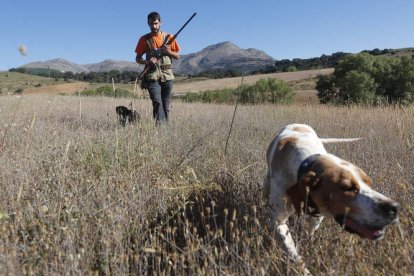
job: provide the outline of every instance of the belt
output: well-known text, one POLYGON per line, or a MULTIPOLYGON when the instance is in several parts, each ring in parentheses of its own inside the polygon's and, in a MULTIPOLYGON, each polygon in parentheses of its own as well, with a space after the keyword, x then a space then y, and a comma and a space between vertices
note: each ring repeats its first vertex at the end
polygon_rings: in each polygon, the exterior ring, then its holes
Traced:
POLYGON ((173 68, 173 64, 169 64, 165 65, 160 65, 160 69, 162 70, 166 70, 171 69, 173 68))

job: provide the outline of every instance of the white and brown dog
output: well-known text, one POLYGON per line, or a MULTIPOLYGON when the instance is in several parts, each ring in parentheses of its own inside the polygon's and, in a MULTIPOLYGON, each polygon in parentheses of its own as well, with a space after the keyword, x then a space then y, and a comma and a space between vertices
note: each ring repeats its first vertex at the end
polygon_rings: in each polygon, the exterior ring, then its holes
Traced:
POLYGON ((372 240, 383 238, 385 227, 397 220, 397 214, 398 204, 394 201, 371 188, 373 181, 360 168, 326 151, 322 143, 354 141, 359 139, 319 138, 315 132, 310 126, 302 124, 292 124, 284 127, 277 135, 268 148, 267 155, 268 168, 263 187, 264 196, 268 199, 268 205, 270 216, 270 226, 291 260, 297 261, 301 260, 287 225, 288 217, 295 212, 307 214, 311 217, 308 232, 311 236, 319 226, 325 216, 333 218, 347 231, 372 240))

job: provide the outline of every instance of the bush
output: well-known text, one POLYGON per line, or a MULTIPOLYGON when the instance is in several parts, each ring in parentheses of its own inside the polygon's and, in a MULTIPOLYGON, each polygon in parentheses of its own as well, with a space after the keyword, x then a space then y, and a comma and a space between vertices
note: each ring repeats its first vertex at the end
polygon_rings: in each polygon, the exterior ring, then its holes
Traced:
POLYGON ((226 89, 214 91, 208 91, 200 93, 188 93, 183 97, 183 101, 192 102, 198 101, 208 103, 234 103, 238 101, 245 104, 252 103, 264 103, 268 102, 273 103, 291 103, 293 100, 294 93, 292 88, 285 82, 281 80, 273 79, 267 78, 269 79, 262 79, 258 81, 253 85, 247 85, 234 90, 230 89, 226 89))
POLYGON ((268 102, 273 103, 291 103, 293 100, 294 93, 292 88, 285 82, 281 80, 268 78, 269 79, 262 79, 256 82, 256 84, 251 86, 247 86, 243 88, 240 94, 240 102, 245 103, 264 103, 268 102))
POLYGON ((187 102, 194 102, 215 103, 235 103, 237 100, 236 94, 234 90, 230 89, 221 89, 223 90, 209 91, 198 93, 187 93, 182 99, 187 102))

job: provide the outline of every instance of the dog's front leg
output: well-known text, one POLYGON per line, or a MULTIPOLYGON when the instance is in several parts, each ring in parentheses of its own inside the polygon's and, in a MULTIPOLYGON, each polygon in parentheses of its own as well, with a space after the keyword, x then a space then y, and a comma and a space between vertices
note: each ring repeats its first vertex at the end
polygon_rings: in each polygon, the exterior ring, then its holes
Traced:
POLYGON ((318 216, 320 217, 311 217, 309 223, 307 232, 310 238, 312 238, 315 232, 319 227, 324 218, 323 216, 318 216))
POLYGON ((304 275, 311 275, 302 259, 297 250, 292 236, 290 232, 289 228, 286 224, 288 217, 295 211, 282 200, 275 199, 275 197, 271 197, 269 201, 270 225, 271 230, 273 231, 273 235, 287 255, 289 260, 291 261, 301 269, 304 275))
POLYGON ((287 253, 288 256, 292 261, 297 262, 301 261, 301 258, 298 253, 294 242, 288 226, 284 223, 276 226, 275 231, 275 236, 276 238, 282 246, 283 250, 287 253))
POLYGON ((304 276, 305 275, 311 275, 305 264, 302 260, 301 256, 298 253, 296 247, 289 229, 285 222, 281 224, 277 225, 275 228, 275 236, 276 238, 282 246, 283 250, 287 253, 289 259, 295 263, 302 271, 304 276))
POLYGON ((289 229, 286 223, 288 218, 293 211, 286 204, 283 200, 279 198, 271 197, 269 201, 270 225, 272 231, 274 236, 287 254, 290 259, 295 262, 300 261, 300 257, 297 251, 296 247, 289 229))

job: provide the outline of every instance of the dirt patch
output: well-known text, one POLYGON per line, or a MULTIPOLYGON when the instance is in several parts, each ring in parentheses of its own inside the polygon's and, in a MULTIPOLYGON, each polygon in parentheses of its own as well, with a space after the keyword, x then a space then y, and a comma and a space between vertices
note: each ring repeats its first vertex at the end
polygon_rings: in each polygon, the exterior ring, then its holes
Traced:
POLYGON ((86 89, 90 87, 90 85, 86 83, 82 82, 79 82, 75 83, 65 83, 61 84, 51 85, 40 87, 34 87, 28 88, 24 90, 23 94, 43 94, 54 95, 65 94, 69 94, 69 95, 77 93, 86 89))

